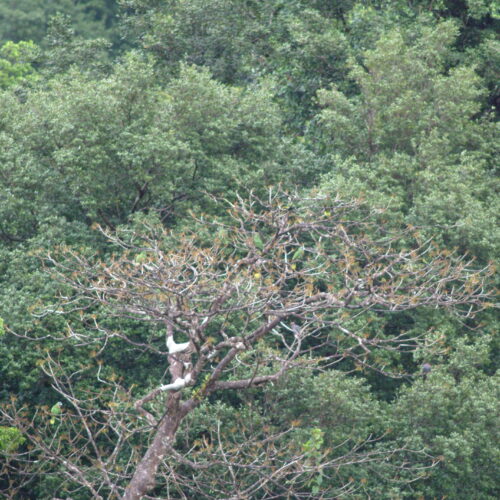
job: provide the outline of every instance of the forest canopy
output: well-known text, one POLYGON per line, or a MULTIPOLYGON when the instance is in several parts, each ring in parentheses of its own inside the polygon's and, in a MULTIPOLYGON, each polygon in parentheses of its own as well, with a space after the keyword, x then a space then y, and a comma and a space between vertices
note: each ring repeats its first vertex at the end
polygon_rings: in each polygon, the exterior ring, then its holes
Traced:
POLYGON ((7 499, 362 499, 442 498, 492 500, 500 496, 499 404, 496 275, 499 247, 498 146, 500 5, 497 0, 306 0, 50 0, 15 0, 0 5, 0 431, 0 494, 7 499))

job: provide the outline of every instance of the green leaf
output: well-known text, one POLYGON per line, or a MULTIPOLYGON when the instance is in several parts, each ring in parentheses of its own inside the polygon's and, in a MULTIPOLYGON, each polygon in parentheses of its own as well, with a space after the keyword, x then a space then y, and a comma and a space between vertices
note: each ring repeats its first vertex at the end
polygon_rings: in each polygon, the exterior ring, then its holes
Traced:
POLYGON ((14 427, 10 427, 0 426, 0 452, 7 452, 7 453, 15 451, 17 448, 25 442, 25 439, 22 435, 20 431, 14 427))

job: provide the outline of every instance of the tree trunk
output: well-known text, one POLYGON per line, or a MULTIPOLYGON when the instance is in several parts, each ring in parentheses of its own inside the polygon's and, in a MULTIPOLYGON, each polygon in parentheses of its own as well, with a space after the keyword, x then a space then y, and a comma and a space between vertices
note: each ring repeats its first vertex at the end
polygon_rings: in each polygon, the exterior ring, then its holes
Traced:
POLYGON ((124 493, 123 500, 139 500, 149 491, 155 486, 155 478, 159 466, 174 438, 181 421, 186 412, 181 409, 180 403, 181 397, 180 391, 174 393, 170 393, 167 404, 166 413, 158 425, 157 431, 151 444, 143 458, 138 465, 132 478, 124 493))

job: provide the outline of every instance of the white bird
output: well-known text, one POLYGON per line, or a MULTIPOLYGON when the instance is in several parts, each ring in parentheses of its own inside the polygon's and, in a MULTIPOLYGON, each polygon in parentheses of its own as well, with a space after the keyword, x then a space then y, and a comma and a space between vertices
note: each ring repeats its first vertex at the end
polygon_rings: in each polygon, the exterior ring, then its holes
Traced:
POLYGON ((183 388, 188 384, 191 382, 192 378, 191 373, 189 373, 183 378, 179 377, 173 382, 169 384, 160 386, 160 390, 163 391, 174 391, 179 390, 183 388))
POLYGON ((168 336, 166 342, 167 347, 170 355, 171 354, 180 353, 185 351, 189 348, 190 344, 190 342, 189 341, 184 343, 176 343, 173 338, 173 336, 168 336))

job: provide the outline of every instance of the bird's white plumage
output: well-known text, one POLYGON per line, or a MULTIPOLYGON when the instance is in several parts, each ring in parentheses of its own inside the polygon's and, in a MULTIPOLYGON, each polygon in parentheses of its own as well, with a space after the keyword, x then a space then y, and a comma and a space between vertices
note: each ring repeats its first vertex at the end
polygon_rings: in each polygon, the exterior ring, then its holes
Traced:
POLYGON ((173 336, 168 336, 166 342, 167 347, 170 355, 171 354, 180 353, 185 351, 189 348, 190 342, 180 343, 176 343, 173 338, 173 336))
POLYGON ((173 382, 169 384, 160 386, 160 390, 163 391, 170 391, 179 390, 185 387, 192 380, 191 373, 189 373, 183 378, 178 378, 173 382))

